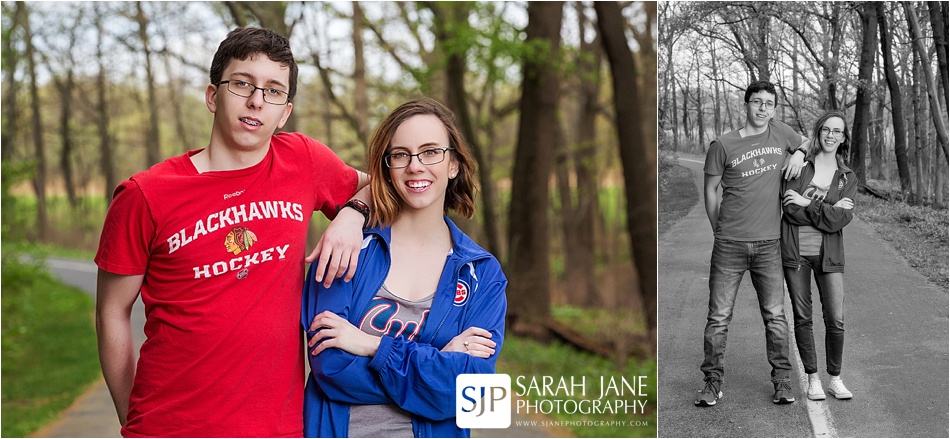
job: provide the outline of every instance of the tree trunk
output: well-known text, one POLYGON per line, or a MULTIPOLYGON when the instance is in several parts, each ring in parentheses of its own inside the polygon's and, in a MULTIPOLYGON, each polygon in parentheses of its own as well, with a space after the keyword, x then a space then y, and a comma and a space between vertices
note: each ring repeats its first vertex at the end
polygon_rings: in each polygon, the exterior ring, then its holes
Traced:
MULTIPOLYGON (((688 86, 682 88, 683 101, 682 103, 683 107, 682 116, 684 136, 688 144, 687 147, 687 151, 694 152, 694 149, 691 141, 692 135, 692 131, 689 123, 688 104, 689 97, 688 86)), ((685 83, 689 84, 689 77, 685 83)))
MULTIPOLYGON (((890 161, 886 159, 886 141, 884 124, 885 102, 883 92, 876 101, 874 117, 872 118, 870 139, 874 142, 869 147, 869 156, 868 161, 871 165, 870 177, 876 179, 885 179, 887 174, 886 169, 890 161)), ((878 87, 883 90, 884 86, 878 87)))
POLYGON ((24 38, 30 81, 29 89, 34 149, 34 157, 36 161, 36 168, 33 183, 34 190, 37 198, 36 202, 37 206, 36 217, 37 237, 39 242, 43 242, 47 239, 48 225, 46 198, 46 169, 45 142, 43 134, 42 113, 40 108, 36 61, 37 54, 33 42, 31 19, 26 5, 19 1, 24 14, 23 24, 24 38))
MULTIPOLYGON (((640 122, 648 139, 657 139, 657 133, 657 55, 654 49, 655 43, 653 39, 653 34, 650 30, 657 19, 657 2, 641 2, 643 8, 645 20, 644 24, 645 32, 634 32, 634 36, 638 44, 639 48, 635 55, 640 64, 642 70, 649 73, 642 75, 639 79, 642 87, 651 92, 643 94, 640 113, 645 116, 640 122)), ((631 25, 627 29, 636 29, 631 25)))
MULTIPOLYGON (((178 144, 176 150, 183 152, 192 149, 196 146, 189 134, 189 125, 186 121, 183 113, 182 92, 178 87, 168 87, 167 92, 175 127, 175 132, 178 144)), ((163 62, 166 72, 175 72, 171 65, 170 56, 163 56, 163 62)), ((173 79, 174 82, 183 83, 184 79, 173 79)), ((168 73, 174 78, 175 73, 168 73)))
POLYGON ((667 90, 666 97, 668 101, 669 116, 672 120, 672 143, 674 147, 674 151, 678 151, 679 135, 679 123, 676 93, 676 84, 675 75, 673 71, 673 43, 667 44, 667 67, 664 72, 666 79, 664 86, 667 90))
POLYGON ((928 193, 925 189, 924 178, 925 171, 924 168, 923 156, 925 145, 924 137, 926 112, 923 95, 925 93, 922 89, 921 59, 917 53, 913 51, 912 74, 912 85, 911 98, 913 113, 913 133, 914 143, 910 149, 914 153, 915 181, 915 198, 912 204, 923 205, 928 193))
POLYGON ((563 128, 563 123, 558 124, 559 131, 554 145, 555 149, 554 170, 559 206, 555 222, 559 221, 562 232, 560 246, 560 252, 563 256, 564 277, 552 291, 552 302, 584 307, 595 305, 587 303, 589 297, 583 293, 574 270, 575 257, 572 253, 575 245, 576 237, 572 232, 576 221, 572 189, 570 180, 571 148, 565 140, 566 134, 563 128))
MULTIPOLYGON (((711 62, 712 76, 714 80, 714 131, 713 136, 716 137, 723 134, 723 126, 721 118, 721 111, 720 78, 720 74, 717 63, 717 57, 715 49, 715 42, 711 46, 711 62)), ((705 144, 701 142, 701 146, 705 149, 705 144)))
POLYGON ((630 237, 630 244, 639 280, 639 291, 645 320, 655 348, 656 320, 656 275, 657 259, 656 244, 657 234, 656 211, 656 158, 652 144, 637 121, 641 120, 638 104, 642 91, 638 89, 636 79, 638 75, 635 62, 625 37, 620 6, 613 2, 596 2, 595 7, 604 48, 610 63, 616 113, 616 125, 625 180, 627 226, 630 237))
POLYGON ((149 43, 149 36, 147 28, 148 24, 148 19, 145 15, 141 0, 136 3, 136 11, 135 20, 138 26, 138 35, 142 45, 143 52, 145 59, 145 66, 147 93, 148 126, 146 132, 146 168, 161 161, 158 116, 158 101, 155 82, 153 74, 151 49, 149 43))
POLYGON ((72 95, 74 87, 74 74, 70 67, 65 80, 58 83, 60 95, 60 135, 62 143, 60 153, 60 166, 63 176, 63 181, 70 206, 74 209, 77 205, 77 199, 74 184, 72 161, 73 147, 73 138, 70 126, 70 117, 72 113, 72 95))
POLYGON ((866 184, 866 153, 868 149, 868 122, 872 95, 871 90, 873 82, 873 70, 877 44, 877 9, 872 3, 865 3, 861 8, 859 13, 862 20, 862 42, 859 66, 858 80, 850 156, 851 167, 858 181, 859 188, 863 188, 866 184))
POLYGON ((680 151, 679 142, 680 141, 679 130, 680 124, 678 108, 678 102, 676 94, 677 88, 675 82, 675 76, 671 76, 673 79, 673 84, 671 88, 671 93, 670 100, 672 103, 672 110, 671 112, 673 120, 673 139, 674 151, 680 151))
MULTIPOLYGON (((15 46, 17 39, 13 38, 14 30, 21 25, 26 5, 18 0, 14 5, 8 38, 3 38, 3 58, 2 67, 6 83, 3 88, 2 95, 4 113, 2 133, 0 133, 0 159, 9 160, 13 157, 17 126, 17 117, 19 113, 17 109, 17 94, 18 88, 15 74, 20 56, 15 46)), ((8 178, 5 172, 2 177, 4 181, 8 178)))
POLYGON ((945 115, 938 100, 938 95, 937 87, 930 69, 930 57, 924 45, 920 28, 914 6, 908 2, 902 2, 909 26, 910 35, 915 51, 925 66, 922 71, 927 88, 927 93, 932 117, 938 140, 946 156, 948 149, 948 134, 945 115))
POLYGON ((101 171, 105 180, 104 199, 107 203, 111 203, 113 191, 118 184, 112 158, 112 137, 109 130, 109 117, 106 96, 107 81, 103 45, 105 37, 103 22, 104 18, 100 9, 100 3, 95 3, 96 15, 95 24, 97 37, 96 58, 98 69, 96 80, 96 118, 97 132, 99 140, 100 164, 101 171))
POLYGON ((510 253, 506 271, 510 277, 508 294, 511 328, 514 333, 541 338, 548 337, 544 325, 550 314, 550 275, 548 222, 549 190, 552 154, 550 150, 555 141, 559 84, 557 65, 557 55, 560 45, 560 30, 563 12, 561 2, 532 2, 527 5, 528 23, 525 31, 526 43, 545 48, 540 52, 547 56, 532 55, 525 58, 523 72, 522 98, 520 104, 520 118, 512 181, 512 192, 509 216, 509 229, 510 253))
POLYGON ((906 133, 903 96, 895 68, 892 52, 892 36, 889 27, 884 3, 876 3, 878 14, 879 27, 886 80, 890 92, 892 107, 892 115, 895 138, 895 153, 902 193, 904 201, 912 199, 913 189, 907 159, 906 133))
POLYGON ((702 103, 703 102, 702 87, 697 87, 696 101, 697 107, 697 124, 698 132, 699 146, 702 147, 706 144, 705 139, 705 132, 704 111, 702 103))
POLYGON ((562 209, 561 215, 565 248, 563 252, 565 260, 565 285, 572 304, 589 307, 604 306, 604 301, 599 297, 595 280, 595 269, 594 219, 597 214, 598 183, 596 179, 596 131, 595 127, 600 89, 600 68, 602 60, 599 37, 595 34, 592 42, 587 42, 588 21, 585 14, 583 2, 575 2, 580 30, 580 51, 577 59, 579 75, 578 80, 578 109, 573 122, 576 127, 574 146, 564 153, 564 165, 559 170, 559 186, 562 209), (562 182, 569 174, 569 163, 573 163, 576 179, 576 197, 569 184, 562 182))
POLYGON ((839 3, 832 2, 832 6, 833 12, 830 21, 832 32, 832 37, 830 55, 825 72, 825 77, 827 85, 827 94, 828 103, 826 108, 830 110, 839 110, 839 105, 837 95, 837 81, 839 62, 839 57, 842 37, 839 20, 840 18, 840 8, 839 3))
POLYGON ((768 54, 771 49, 769 46, 768 38, 771 33, 770 24, 770 16, 760 13, 756 19, 757 41, 755 42, 756 52, 756 63, 758 70, 758 80, 771 81, 768 59, 768 54))
POLYGON ((362 9, 359 2, 353 2, 353 25, 354 67, 353 79, 354 83, 354 103, 356 116, 359 128, 358 134, 360 141, 364 148, 368 146, 370 137, 369 120, 369 105, 368 101, 365 69, 364 46, 362 36, 364 17, 362 9))
MULTIPOLYGON (((942 2, 932 1, 927 2, 931 20, 931 24, 933 31, 934 42, 940 73, 940 77, 943 90, 941 95, 944 99, 945 110, 947 107, 947 94, 950 89, 950 84, 948 84, 948 46, 947 23, 940 11, 942 2)), ((946 4, 942 7, 946 8, 946 4)))

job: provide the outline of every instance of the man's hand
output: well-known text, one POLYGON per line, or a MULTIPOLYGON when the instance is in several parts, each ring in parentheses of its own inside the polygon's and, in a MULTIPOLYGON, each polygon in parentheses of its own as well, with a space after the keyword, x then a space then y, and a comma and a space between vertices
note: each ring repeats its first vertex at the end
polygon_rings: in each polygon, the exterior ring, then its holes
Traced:
POLYGON ((811 204, 812 200, 803 196, 794 190, 789 189, 784 193, 783 200, 783 205, 795 204, 802 207, 806 207, 811 204))
POLYGON ((354 276, 362 243, 364 218, 360 213, 351 208, 342 208, 328 227, 315 248, 305 260, 308 264, 317 261, 317 266, 315 280, 328 288, 334 280, 345 275, 344 281, 349 282, 354 276))
POLYGON ((784 172, 784 177, 786 180, 790 180, 794 178, 798 178, 805 164, 805 153, 797 149, 789 158, 783 168, 784 172))
POLYGON ((312 355, 317 355, 324 350, 331 347, 338 348, 354 355, 370 357, 374 355, 378 349, 381 338, 370 335, 357 328, 347 320, 330 311, 325 311, 315 316, 310 326, 311 331, 320 330, 308 341, 308 347, 313 347, 318 343, 320 344, 311 351, 312 355))
POLYGON ((790 180, 794 178, 798 178, 804 166, 806 153, 802 149, 807 150, 809 145, 810 141, 807 137, 803 137, 803 140, 792 155, 786 159, 782 169, 784 172, 784 176, 785 180, 790 180))

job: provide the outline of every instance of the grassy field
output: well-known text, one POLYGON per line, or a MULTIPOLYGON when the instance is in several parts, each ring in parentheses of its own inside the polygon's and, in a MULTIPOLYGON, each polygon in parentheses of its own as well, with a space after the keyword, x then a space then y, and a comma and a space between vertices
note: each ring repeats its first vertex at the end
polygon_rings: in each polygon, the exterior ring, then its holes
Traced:
POLYGON ((70 405, 100 374, 93 321, 94 306, 92 298, 87 294, 57 282, 41 266, 20 263, 15 252, 4 245, 2 260, 2 437, 22 437, 53 420, 58 413, 70 405))
MULTIPOLYGON (((948 210, 931 208, 926 206, 911 206, 899 201, 883 200, 859 193, 856 201, 856 215, 869 224, 880 238, 890 243, 908 262, 931 282, 944 288, 948 288, 948 210)), ((889 188, 882 182, 871 180, 868 185, 877 188, 889 188)), ((899 192, 898 188, 890 186, 888 193, 899 192)))
POLYGON ((563 391, 554 396, 542 396, 528 388, 528 399, 536 403, 542 400, 591 400, 600 398, 600 381, 602 376, 608 380, 613 376, 618 382, 622 376, 629 381, 639 376, 648 376, 645 397, 628 393, 619 397, 615 395, 605 396, 604 400, 625 400, 632 408, 637 399, 645 403, 645 411, 633 415, 633 408, 626 414, 622 409, 617 413, 589 414, 572 413, 552 413, 548 416, 556 421, 586 424, 565 427, 573 434, 579 437, 656 437, 656 363, 654 359, 641 360, 631 357, 620 371, 611 360, 579 351, 559 343, 545 344, 511 336, 506 339, 497 369, 497 373, 506 373, 512 377, 512 391, 517 394, 520 390, 516 383, 517 376, 524 376, 522 382, 527 388, 533 376, 540 382, 545 375, 556 379, 576 377, 575 382, 580 382, 581 377, 585 378, 586 394, 582 397, 577 389, 569 396, 563 391), (627 425, 602 425, 611 423, 623 423, 627 425))

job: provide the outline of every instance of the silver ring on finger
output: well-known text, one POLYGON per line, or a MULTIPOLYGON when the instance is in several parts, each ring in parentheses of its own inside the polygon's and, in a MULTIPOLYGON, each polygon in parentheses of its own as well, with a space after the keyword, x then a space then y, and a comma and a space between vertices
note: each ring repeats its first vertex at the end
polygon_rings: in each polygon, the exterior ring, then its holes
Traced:
POLYGON ((467 351, 468 349, 469 351, 469 341, 465 341, 464 340, 463 345, 467 351))

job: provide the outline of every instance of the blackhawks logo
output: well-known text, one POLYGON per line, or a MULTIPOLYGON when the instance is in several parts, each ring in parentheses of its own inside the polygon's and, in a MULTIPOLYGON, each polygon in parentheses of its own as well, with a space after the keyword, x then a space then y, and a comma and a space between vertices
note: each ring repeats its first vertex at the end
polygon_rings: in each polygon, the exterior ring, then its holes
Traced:
POLYGON ((246 228, 241 226, 237 226, 230 231, 226 237, 224 244, 226 250, 236 255, 240 254, 243 251, 248 249, 259 240, 253 232, 246 228))

